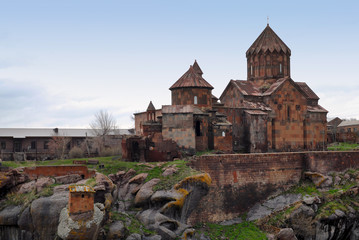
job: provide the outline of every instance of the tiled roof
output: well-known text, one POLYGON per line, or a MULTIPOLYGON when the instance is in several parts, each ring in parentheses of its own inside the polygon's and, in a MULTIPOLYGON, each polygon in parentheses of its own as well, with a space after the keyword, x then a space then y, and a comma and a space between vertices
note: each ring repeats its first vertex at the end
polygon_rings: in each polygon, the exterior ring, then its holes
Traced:
POLYGON ((88 192, 93 193, 95 192, 93 188, 89 186, 88 186, 73 185, 69 186, 69 191, 72 192, 88 192))
POLYGON ((156 110, 151 100, 148 106, 147 111, 155 111, 156 110))
POLYGON ((279 52, 282 51, 287 54, 291 55, 291 51, 289 48, 268 25, 267 26, 246 52, 246 56, 247 56, 254 53, 258 53, 262 51, 263 53, 267 51, 271 52, 275 51, 279 52))
POLYGON ((337 126, 339 127, 343 127, 350 126, 359 125, 359 120, 353 120, 349 121, 343 121, 337 126))
POLYGON ((260 90, 251 83, 253 82, 242 80, 231 80, 238 88, 243 95, 247 95, 260 96, 261 94, 260 90))
POLYGON ((311 112, 329 112, 321 106, 320 105, 312 106, 308 105, 307 108, 308 111, 311 112))
POLYGON ((266 90, 263 94, 263 96, 268 96, 275 92, 285 81, 289 79, 290 78, 283 78, 279 79, 270 86, 269 89, 266 90))
POLYGON ((246 113, 253 115, 267 115, 267 113, 259 110, 245 110, 246 113))
POLYGON ((262 102, 255 102, 243 100, 241 103, 241 107, 246 109, 259 110, 267 111, 271 111, 272 109, 262 102))
MULTIPOLYGON (((55 136, 78 137, 94 137, 95 135, 94 131, 91 129, 75 129, 53 128, 55 129, 49 128, 0 128, 0 137, 26 138, 27 137, 51 137, 55 136)), ((132 133, 130 133, 128 129, 118 129, 109 134, 111 135, 132 135, 132 133)))
POLYGON ((202 76, 198 74, 192 65, 191 65, 188 71, 182 75, 182 77, 171 86, 170 89, 171 90, 178 88, 186 88, 191 87, 191 88, 195 87, 202 88, 208 88, 213 89, 213 88, 202 76))
POLYGON ((193 68, 197 74, 199 74, 201 77, 203 74, 203 73, 196 60, 195 61, 193 65, 193 68))
POLYGON ((318 100, 319 98, 308 85, 304 82, 295 82, 302 90, 305 94, 308 99, 311 99, 318 100))

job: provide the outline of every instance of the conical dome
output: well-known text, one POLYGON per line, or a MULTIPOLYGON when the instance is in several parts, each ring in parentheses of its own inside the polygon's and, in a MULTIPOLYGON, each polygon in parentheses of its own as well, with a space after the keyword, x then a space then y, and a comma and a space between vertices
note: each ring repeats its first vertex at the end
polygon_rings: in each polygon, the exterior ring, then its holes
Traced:
POLYGON ((267 23, 267 26, 246 52, 246 56, 248 57, 248 55, 255 53, 264 52, 268 51, 271 53, 275 51, 279 52, 282 51, 286 54, 287 54, 291 55, 291 51, 289 48, 279 37, 271 28, 267 23))

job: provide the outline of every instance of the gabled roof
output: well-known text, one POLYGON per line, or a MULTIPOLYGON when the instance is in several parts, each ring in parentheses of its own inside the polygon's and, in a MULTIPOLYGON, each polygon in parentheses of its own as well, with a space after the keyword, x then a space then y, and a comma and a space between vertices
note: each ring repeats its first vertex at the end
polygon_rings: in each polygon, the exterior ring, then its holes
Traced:
POLYGON ((243 95, 249 95, 256 96, 260 96, 261 94, 260 90, 249 81, 242 80, 231 80, 231 82, 233 81, 233 83, 240 91, 243 95))
POLYGON ((199 74, 201 77, 203 74, 203 73, 196 60, 195 61, 193 65, 193 67, 197 74, 199 74))
POLYGON ((307 108, 308 111, 311 112, 320 112, 325 113, 323 112, 327 113, 328 111, 321 106, 320 105, 312 106, 308 105, 307 108))
POLYGON ((180 79, 175 82, 170 88, 170 90, 172 90, 178 88, 208 88, 213 89, 213 88, 202 76, 198 74, 192 65, 191 65, 188 71, 182 75, 180 79))
POLYGON ((156 110, 151 100, 148 106, 147 111, 155 111, 156 110))
POLYGON ((308 99, 319 100, 319 98, 309 86, 304 82, 295 82, 302 90, 305 94, 308 99))
POLYGON ((270 86, 263 94, 263 96, 267 96, 271 95, 279 89, 282 84, 286 81, 290 79, 291 78, 283 78, 279 79, 270 86))
POLYGON ((254 53, 258 53, 262 51, 263 53, 267 51, 271 52, 271 53, 275 51, 279 52, 282 51, 287 54, 291 55, 291 51, 289 48, 278 36, 269 26, 269 24, 267 24, 267 26, 246 52, 246 56, 247 56, 254 53))

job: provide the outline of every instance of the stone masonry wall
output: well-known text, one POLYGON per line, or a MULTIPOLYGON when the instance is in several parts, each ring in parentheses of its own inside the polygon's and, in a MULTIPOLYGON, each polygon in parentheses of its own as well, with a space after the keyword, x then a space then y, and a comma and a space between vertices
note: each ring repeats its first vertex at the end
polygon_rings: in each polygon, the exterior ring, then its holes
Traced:
POLYGON ((217 222, 233 218, 238 216, 246 211, 256 203, 264 200, 271 195, 289 188, 299 182, 304 171, 315 171, 323 173, 327 173, 330 171, 340 171, 349 168, 359 168, 359 152, 298 152, 294 153, 275 153, 253 154, 207 155, 197 157, 191 162, 191 166, 198 170, 209 173, 212 179, 212 185, 208 194, 202 200, 198 207, 191 215, 189 219, 189 223, 202 222, 217 222))

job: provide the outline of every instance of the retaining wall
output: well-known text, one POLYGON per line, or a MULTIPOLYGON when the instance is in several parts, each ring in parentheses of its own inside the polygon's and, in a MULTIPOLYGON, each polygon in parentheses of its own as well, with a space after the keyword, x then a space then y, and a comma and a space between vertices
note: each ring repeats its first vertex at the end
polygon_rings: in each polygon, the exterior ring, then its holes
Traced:
POLYGON ((214 155, 206 155, 197 157, 191 162, 191 166, 201 171, 209 173, 213 181, 208 195, 204 197, 198 207, 191 215, 189 219, 189 223, 202 222, 217 222, 233 218, 238 216, 246 211, 256 203, 264 200, 272 195, 288 189, 299 182, 304 171, 315 171, 325 174, 331 171, 342 171, 349 168, 359 168, 359 152, 304 152, 282 153, 242 154, 214 155))

